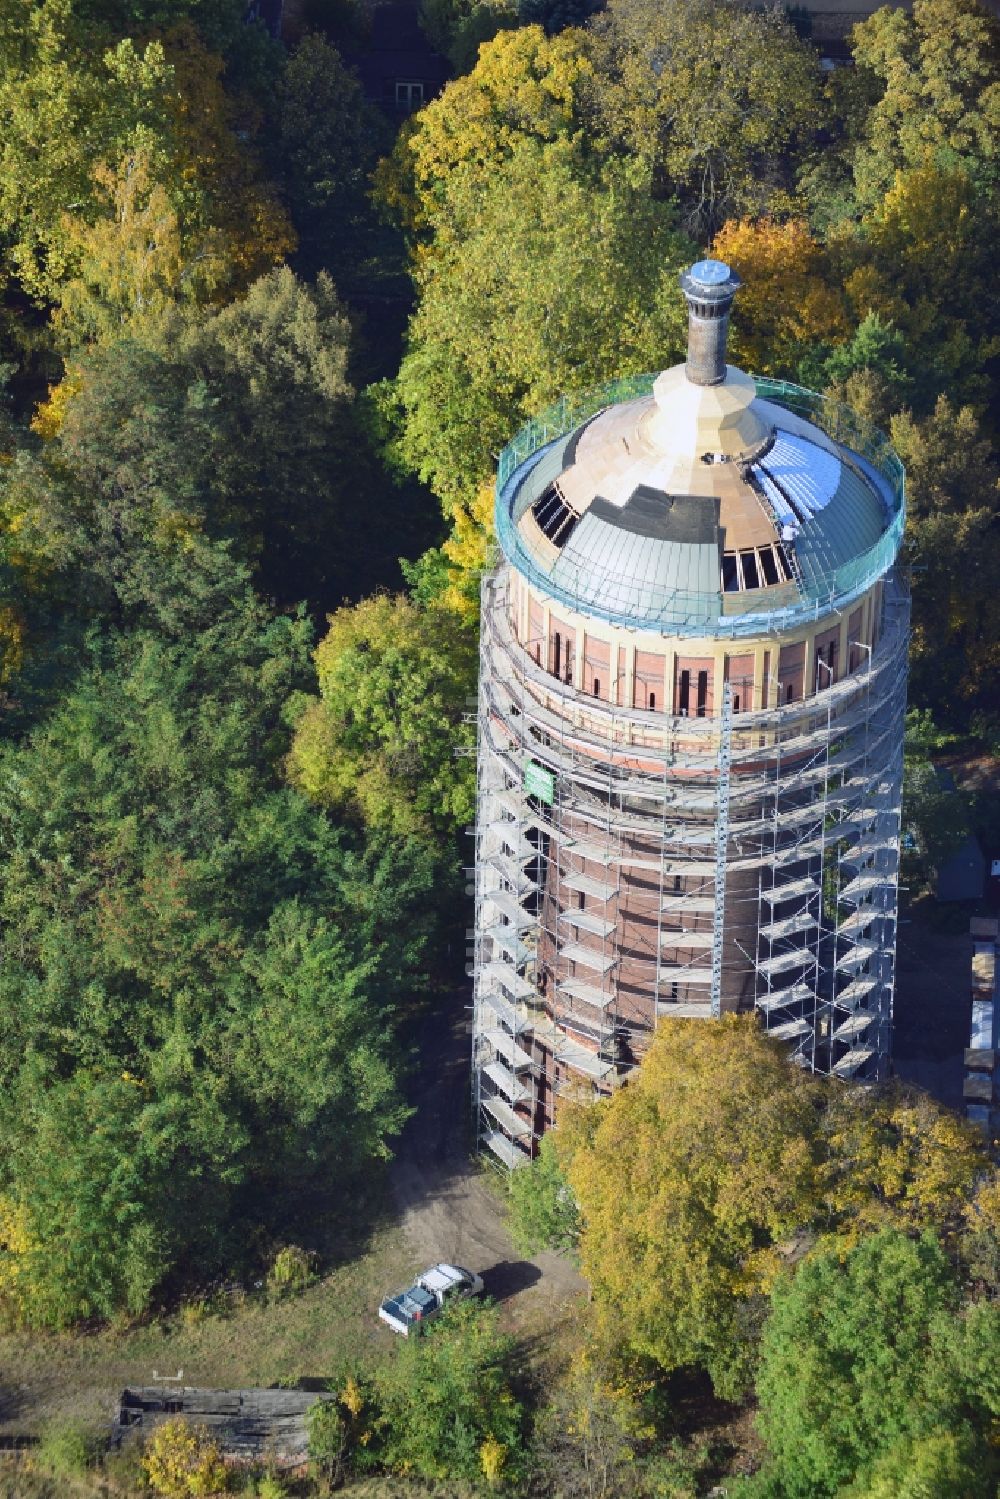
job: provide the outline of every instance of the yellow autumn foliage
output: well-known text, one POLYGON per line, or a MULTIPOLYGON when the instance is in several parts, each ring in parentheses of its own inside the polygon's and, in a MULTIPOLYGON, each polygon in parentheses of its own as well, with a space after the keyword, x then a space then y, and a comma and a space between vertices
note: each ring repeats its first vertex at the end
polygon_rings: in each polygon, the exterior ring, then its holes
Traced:
POLYGON ((52 441, 58 437, 64 425, 68 409, 83 387, 83 374, 79 366, 67 361, 62 378, 56 385, 49 386, 47 399, 38 405, 31 421, 31 429, 45 441, 52 441))
POLYGON ((449 582, 440 596, 440 604, 470 621, 476 621, 479 611, 479 582, 483 570, 488 564, 489 550, 494 537, 494 489, 492 484, 479 486, 470 504, 458 504, 452 512, 452 531, 441 547, 449 563, 449 582))
POLYGON ((507 1454, 507 1447, 490 1433, 481 1445, 480 1450, 480 1461, 484 1477, 488 1487, 497 1487, 501 1483, 507 1454))
POLYGON ((597 1299, 621 1325, 631 1346, 669 1368, 726 1355, 737 1302, 767 1290, 779 1265, 778 1242, 812 1213, 816 1199, 815 1084, 788 1065, 786 1057, 745 1018, 727 1017, 711 1028, 692 1021, 663 1022, 635 1081, 600 1108, 589 1139, 581 1139, 563 1167, 585 1220, 580 1246, 582 1267, 597 1299))
POLYGON ((978 1178, 989 1165, 982 1137, 973 1126, 926 1095, 889 1090, 875 1095, 855 1090, 837 1089, 832 1092, 825 1117, 827 1157, 822 1176, 822 1191, 827 1214, 845 1244, 853 1243, 869 1232, 890 1225, 919 1229, 931 1228, 943 1236, 959 1227, 978 1178))
POLYGON ((977 1189, 976 1227, 1000 1218, 1000 1190, 982 1185, 990 1170, 986 1146, 974 1127, 924 1094, 894 1086, 862 1090, 804 1076, 747 1016, 727 1016, 710 1027, 695 1021, 662 1021, 635 1080, 598 1105, 563 1104, 554 1137, 557 1158, 581 1213, 580 1265, 592 1288, 600 1327, 668 1370, 692 1362, 707 1367, 720 1394, 731 1396, 744 1387, 750 1374, 747 1327, 781 1271, 816 1236, 833 1235, 846 1251, 861 1237, 886 1226, 956 1238, 970 1218, 969 1203, 977 1189))
POLYGON ((549 38, 540 26, 532 25, 501 33, 481 48, 478 61, 470 73, 449 83, 441 95, 422 110, 413 126, 401 134, 394 156, 375 176, 380 197, 413 227, 445 232, 448 222, 446 189, 456 174, 466 174, 485 185, 498 165, 509 158, 518 143, 529 137, 547 143, 562 137, 575 137, 582 129, 583 112, 582 95, 593 75, 587 36, 571 28, 549 38))
POLYGON ((27 1261, 38 1244, 31 1231, 28 1214, 24 1205, 7 1196, 0 1196, 0 1298, 12 1303, 17 1308, 22 1298, 27 1261))
POLYGON ((837 344, 848 339, 850 328, 846 298, 833 273, 824 250, 804 220, 794 219, 781 223, 766 219, 727 222, 712 242, 711 253, 737 271, 743 281, 730 337, 733 361, 755 374, 786 375, 793 371, 804 348, 812 344, 837 344))
POLYGON ((204 1429, 192 1425, 181 1416, 164 1421, 155 1431, 146 1447, 142 1462, 150 1488, 164 1499, 203 1499, 223 1492, 227 1484, 227 1472, 218 1446, 204 1429))

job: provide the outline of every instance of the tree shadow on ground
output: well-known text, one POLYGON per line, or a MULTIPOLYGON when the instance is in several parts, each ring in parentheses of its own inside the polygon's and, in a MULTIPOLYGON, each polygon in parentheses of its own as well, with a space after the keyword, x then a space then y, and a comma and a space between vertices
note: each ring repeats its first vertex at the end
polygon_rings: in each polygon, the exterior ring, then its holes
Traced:
POLYGON ((481 1272, 484 1283, 485 1293, 495 1301, 502 1302, 536 1284, 541 1278, 541 1270, 530 1261, 501 1261, 481 1272))

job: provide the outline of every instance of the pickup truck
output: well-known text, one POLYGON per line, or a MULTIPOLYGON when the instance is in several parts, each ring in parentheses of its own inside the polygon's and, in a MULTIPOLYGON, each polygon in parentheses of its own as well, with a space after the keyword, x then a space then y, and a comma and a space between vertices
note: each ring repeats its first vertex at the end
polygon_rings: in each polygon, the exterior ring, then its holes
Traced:
POLYGON ((465 1269, 445 1263, 439 1263, 420 1275, 409 1289, 384 1299, 379 1308, 379 1316, 391 1329, 408 1337, 411 1332, 420 1333, 424 1325, 445 1307, 465 1298, 479 1295, 484 1288, 481 1277, 465 1269))

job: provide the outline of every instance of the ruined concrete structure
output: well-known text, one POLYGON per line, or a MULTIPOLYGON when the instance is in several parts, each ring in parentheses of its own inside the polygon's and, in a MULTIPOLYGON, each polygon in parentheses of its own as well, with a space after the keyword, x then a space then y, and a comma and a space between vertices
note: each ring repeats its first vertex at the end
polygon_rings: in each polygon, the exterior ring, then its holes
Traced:
POLYGON ((479 709, 473 1082, 480 1143, 509 1167, 529 1159, 563 1092, 604 1095, 631 1074, 660 1020, 755 1010, 797 1063, 821 1073, 866 1080, 885 1075, 891 1045, 908 605, 894 568, 904 525, 903 469, 881 435, 863 430, 848 411, 795 386, 753 378, 726 364, 726 331, 738 281, 721 262, 703 261, 680 278, 691 316, 687 364, 564 401, 521 431, 501 457, 495 506, 500 562, 484 581, 479 709))

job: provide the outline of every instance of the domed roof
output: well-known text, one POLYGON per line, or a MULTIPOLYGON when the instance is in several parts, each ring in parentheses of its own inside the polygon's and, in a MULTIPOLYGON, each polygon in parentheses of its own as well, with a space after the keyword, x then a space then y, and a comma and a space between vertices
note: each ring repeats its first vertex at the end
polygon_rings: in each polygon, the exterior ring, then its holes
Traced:
MULTIPOLYGON (((744 616, 740 633, 750 633, 755 615, 792 612, 859 592, 892 564, 902 527, 902 480, 892 468, 834 440, 824 430, 768 397, 767 385, 724 363, 728 302, 720 310, 717 272, 694 360, 661 373, 639 398, 607 406, 531 456, 498 489, 498 535, 508 557, 531 581, 581 610, 620 622, 731 633, 734 616, 744 616)), ((792 387, 774 387, 774 394, 795 393, 792 387)))

